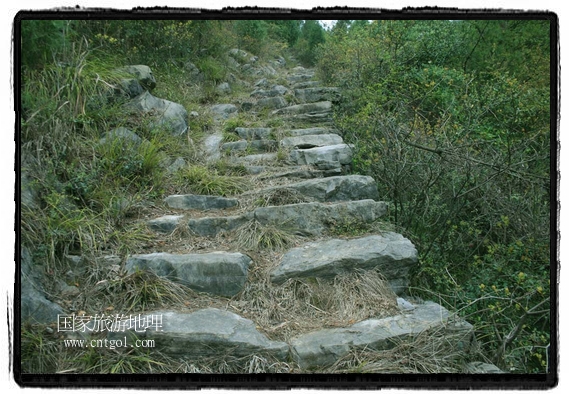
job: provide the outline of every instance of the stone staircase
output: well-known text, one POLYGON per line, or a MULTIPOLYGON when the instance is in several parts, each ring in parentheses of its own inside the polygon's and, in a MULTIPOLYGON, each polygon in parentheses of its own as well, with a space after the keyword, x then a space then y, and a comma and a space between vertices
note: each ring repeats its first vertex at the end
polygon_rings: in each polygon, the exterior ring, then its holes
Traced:
MULTIPOLYGON (((203 357, 223 358, 229 355, 243 357, 259 356, 287 365, 291 372, 324 371, 357 351, 384 351, 403 343, 410 343, 425 332, 435 332, 453 349, 467 349, 473 334, 471 325, 455 317, 444 307, 434 302, 405 299, 410 270, 418 263, 417 250, 409 240, 378 225, 387 211, 387 203, 380 202, 375 180, 368 176, 349 174, 353 147, 346 143, 333 125, 332 108, 341 93, 337 87, 322 87, 312 70, 296 67, 287 73, 283 67, 278 71, 289 86, 271 85, 264 77, 256 83, 248 101, 240 106, 224 103, 214 106, 216 127, 220 130, 227 120, 246 110, 265 116, 264 122, 279 117, 287 127, 236 127, 233 131, 236 141, 224 142, 220 131, 208 137, 203 149, 212 159, 225 158, 229 164, 244 166, 243 185, 251 185, 245 193, 229 197, 182 194, 164 196, 164 215, 151 218, 146 223, 160 241, 151 253, 128 256, 125 267, 127 272, 147 271, 191 289, 202 302, 187 301, 184 305, 143 313, 144 317, 161 316, 161 329, 142 331, 129 330, 129 335, 155 340, 157 349, 167 354, 199 361, 203 357), (300 299, 311 301, 297 308, 303 315, 296 320, 287 313, 287 305, 298 304, 300 299), (353 305, 335 309, 332 300, 338 305, 349 302, 355 296, 353 305), (380 278, 383 282, 370 282, 374 278, 380 278), (315 289, 330 297, 319 296, 315 289)), ((124 333, 109 332, 109 337, 124 337, 124 333)))

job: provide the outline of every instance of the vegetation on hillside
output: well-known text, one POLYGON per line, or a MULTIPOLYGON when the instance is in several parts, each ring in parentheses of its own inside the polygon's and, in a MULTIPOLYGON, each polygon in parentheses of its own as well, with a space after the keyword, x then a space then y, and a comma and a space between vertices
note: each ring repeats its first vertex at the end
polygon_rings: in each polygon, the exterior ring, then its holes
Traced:
MULTIPOLYGON (((347 143, 355 144, 353 171, 376 178, 381 198, 390 204, 390 224, 416 244, 421 260, 414 278, 412 295, 440 302, 476 325, 477 338, 489 359, 505 370, 520 373, 545 373, 548 363, 551 326, 556 318, 550 315, 551 261, 550 172, 551 123, 556 120, 550 106, 550 24, 545 20, 343 20, 327 31, 317 21, 277 20, 71 20, 21 20, 21 59, 20 122, 22 159, 39 194, 40 209, 21 207, 22 244, 31 248, 37 261, 45 261, 46 272, 61 272, 65 254, 97 255, 108 250, 124 256, 149 240, 149 231, 130 219, 170 192, 183 189, 220 195, 238 194, 244 188, 224 166, 201 162, 196 143, 212 125, 206 116, 191 117, 189 137, 181 140, 125 110, 122 100, 112 95, 112 86, 125 76, 117 69, 128 64, 150 65, 159 83, 153 94, 181 104, 189 111, 216 99, 215 86, 229 77, 229 50, 238 47, 262 58, 293 55, 307 67, 314 66, 325 85, 342 87, 342 99, 336 107, 335 122, 347 143), (116 127, 128 127, 148 142, 144 144, 98 144, 102 134, 116 127), (189 166, 177 176, 168 174, 161 162, 164 156, 184 155, 189 166), (183 68, 191 60, 205 77, 200 84, 188 84, 183 68)), ((33 331, 25 331, 23 350, 42 340, 33 331)), ((135 369, 153 362, 142 354, 135 369)), ((272 244, 272 233, 263 238, 272 244)))

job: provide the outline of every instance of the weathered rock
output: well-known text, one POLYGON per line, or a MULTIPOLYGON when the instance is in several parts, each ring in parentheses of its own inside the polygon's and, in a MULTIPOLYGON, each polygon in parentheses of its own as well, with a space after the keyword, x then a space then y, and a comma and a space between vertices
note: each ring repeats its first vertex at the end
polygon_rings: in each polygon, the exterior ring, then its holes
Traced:
POLYGON ((210 210, 214 210, 225 209, 237 206, 239 202, 237 199, 216 196, 198 195, 187 194, 189 195, 172 195, 165 198, 165 202, 170 208, 181 209, 210 210))
POLYGON ((119 127, 105 133, 104 137, 100 139, 99 144, 112 143, 124 143, 131 144, 137 146, 141 144, 142 140, 137 134, 126 128, 122 127, 119 127))
POLYGON ((350 164, 352 159, 352 148, 346 144, 339 144, 337 145, 331 145, 307 149, 297 149, 290 152, 289 159, 292 163, 299 165, 316 165, 320 163, 324 163, 337 162, 341 164, 350 164))
POLYGON ((312 71, 304 70, 303 73, 299 73, 293 74, 288 76, 287 79, 289 83, 293 84, 306 81, 314 77, 314 72, 312 71))
POLYGON ((320 235, 327 229, 337 224, 357 222, 360 223, 372 223, 377 220, 387 212, 387 205, 383 202, 379 202, 371 200, 360 200, 358 201, 351 201, 332 204, 325 204, 317 202, 293 204, 278 206, 260 207, 254 210, 254 218, 260 223, 264 225, 276 226, 304 234, 320 235))
POLYGON ((376 183, 372 177, 359 175, 348 175, 344 176, 337 176, 315 179, 284 185, 276 186, 261 190, 261 192, 282 189, 286 189, 293 190, 316 201, 325 202, 329 202, 359 200, 372 199, 377 200, 379 196, 376 183))
POLYGON ((154 219, 148 221, 147 224, 152 230, 164 233, 171 233, 176 229, 180 222, 184 217, 183 215, 166 215, 161 217, 154 219))
POLYGON ((287 88, 281 85, 274 85, 270 90, 258 89, 254 90, 250 95, 251 97, 260 98, 275 97, 284 95, 287 91, 287 88))
POLYGON ((267 108, 270 109, 277 109, 285 107, 289 104, 287 102, 283 97, 280 96, 276 97, 271 97, 263 98, 258 100, 255 106, 255 108, 259 110, 267 108))
POLYGON ((190 82, 201 82, 205 80, 205 77, 203 73, 196 67, 194 63, 193 63, 189 61, 185 64, 185 67, 189 74, 190 80, 190 82))
POLYGON ((269 139, 272 129, 270 128, 250 128, 236 127, 235 131, 241 138, 249 140, 254 139, 259 139, 257 140, 265 139, 269 139))
POLYGON ((245 51, 241 49, 234 48, 228 51, 230 56, 239 61, 244 61, 248 59, 249 58, 249 54, 245 51))
POLYGON ((210 108, 213 114, 214 121, 215 120, 221 120, 228 119, 233 116, 237 115, 238 110, 236 106, 232 104, 216 104, 218 105, 214 105, 210 108))
POLYGON ((247 164, 252 165, 261 164, 266 163, 264 164, 271 163, 277 161, 278 157, 277 158, 277 153, 263 153, 261 154, 255 154, 237 158, 236 162, 240 164, 247 164))
POLYGON ((249 142, 249 147, 255 151, 266 152, 273 152, 277 150, 278 146, 278 144, 276 140, 267 139, 264 139, 260 140, 254 140, 249 142))
POLYGON ((225 152, 239 152, 246 151, 248 147, 248 142, 245 140, 241 140, 239 141, 229 142, 225 143, 220 146, 220 149, 225 152))
MULTIPOLYGON (((253 355, 271 356, 279 360, 286 361, 289 354, 289 345, 283 342, 272 341, 256 330, 254 322, 227 311, 212 308, 208 308, 191 313, 185 313, 170 311, 156 311, 141 317, 146 321, 156 321, 158 316, 160 327, 149 327, 144 331, 135 333, 133 328, 128 334, 134 334, 139 338, 154 339, 158 350, 167 354, 181 355, 191 359, 199 359, 205 357, 218 357, 229 354, 233 356, 243 357, 253 355)), ((124 332, 109 332, 109 339, 120 339, 124 338, 124 332)), ((136 326, 132 324, 128 326, 136 326)))
POLYGON ((172 174, 178 171, 184 167, 186 166, 186 162, 182 157, 178 157, 169 165, 168 165, 166 169, 168 173, 172 174))
POLYGON ((144 87, 149 90, 155 89, 156 85, 156 81, 153 75, 151 70, 149 66, 143 65, 129 65, 120 69, 134 76, 140 83, 144 87))
POLYGON ((318 135, 307 135, 292 137, 287 137, 283 138, 280 142, 281 146, 287 148, 291 148, 306 149, 331 145, 343 144, 343 141, 342 137, 336 134, 320 134, 318 135))
POLYGON ((322 127, 314 127, 312 128, 298 129, 290 130, 286 133, 290 136, 293 137, 308 135, 333 134, 337 134, 336 130, 332 128, 322 127))
POLYGON ((321 101, 328 101, 335 102, 340 99, 340 92, 338 88, 334 87, 312 87, 308 88, 300 89, 295 89, 294 93, 296 98, 302 103, 311 103, 321 101))
POLYGON ((331 101, 322 101, 320 102, 301 104, 286 107, 272 112, 272 114, 276 115, 287 114, 295 115, 304 114, 326 114, 331 113, 332 105, 331 101))
POLYGON ((205 139, 203 144, 206 155, 208 161, 214 161, 218 160, 221 156, 220 151, 220 144, 223 139, 223 135, 220 133, 216 133, 214 134, 208 135, 205 139))
POLYGON ((174 134, 180 135, 186 132, 188 128, 187 120, 188 116, 186 109, 182 105, 163 99, 152 96, 149 92, 145 92, 138 96, 129 103, 128 104, 129 107, 146 114, 152 114, 155 119, 153 123, 155 127, 164 127, 174 134))
POLYGON ((292 88, 298 89, 302 89, 315 87, 320 86, 321 82, 317 81, 307 81, 303 82, 294 83, 292 88))
MULTIPOLYGON (((418 263, 417 251, 411 242, 400 234, 392 233, 386 233, 382 235, 375 235, 347 240, 341 239, 333 239, 325 241, 309 243, 301 247, 292 249, 283 256, 279 265, 271 274, 271 280, 275 283, 282 283, 289 278, 310 277, 315 277, 327 279, 332 278, 342 273, 352 272, 354 270, 364 270, 377 269, 389 282, 393 280, 408 281, 409 270, 418 263)), ((394 291, 399 294, 404 290, 398 285, 394 291)))
POLYGON ((229 84, 230 83, 224 82, 216 86, 216 91, 222 94, 230 94, 232 90, 229 84))
POLYGON ((21 282, 20 291, 20 310, 22 322, 27 322, 47 324, 57 321, 59 314, 64 314, 63 309, 57 304, 47 299, 41 283, 43 277, 34 265, 30 252, 26 247, 21 247, 21 259, 20 278, 21 282))
POLYGON ((464 372, 468 374, 500 374, 505 373, 493 364, 481 362, 471 362, 466 364, 464 372))
POLYGON ((223 231, 232 231, 240 227, 252 219, 252 213, 246 213, 248 214, 234 216, 212 217, 207 217, 195 219, 190 219, 188 222, 189 229, 194 233, 201 236, 214 236, 223 231))
POLYGON ((436 329, 445 330, 445 340, 458 349, 462 349, 464 345, 469 343, 473 329, 471 325, 464 321, 452 322, 449 311, 434 302, 426 302, 417 306, 410 313, 379 319, 368 319, 345 328, 326 329, 299 336, 291 341, 292 358, 304 369, 313 369, 328 366, 345 356, 351 351, 364 349, 381 351, 393 348, 395 344, 407 340, 413 340, 413 337, 427 330, 436 329))
POLYGON ((326 112, 316 113, 309 113, 290 115, 287 118, 290 122, 303 124, 310 123, 321 124, 319 125, 328 124, 333 124, 333 119, 331 111, 326 112))
POLYGON ((254 86, 257 87, 268 87, 269 85, 269 83, 267 79, 265 78, 263 78, 255 82, 254 86))
POLYGON ((119 86, 115 89, 115 93, 119 95, 123 95, 129 98, 134 98, 145 91, 143 87, 137 79, 131 78, 129 79, 124 79, 119 82, 119 86))
POLYGON ((251 259, 247 256, 240 253, 214 252, 205 254, 190 254, 176 255, 165 253, 155 253, 143 255, 135 255, 128 258, 125 267, 126 271, 130 274, 140 270, 149 270, 157 275, 182 284, 196 291, 230 297, 241 291, 247 279, 248 269, 251 259))

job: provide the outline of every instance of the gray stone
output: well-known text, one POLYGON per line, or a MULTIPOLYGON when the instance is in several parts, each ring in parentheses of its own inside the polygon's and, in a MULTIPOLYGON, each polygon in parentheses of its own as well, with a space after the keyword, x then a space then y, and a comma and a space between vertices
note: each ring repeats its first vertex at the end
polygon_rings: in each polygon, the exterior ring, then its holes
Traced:
POLYGON ((229 84, 230 83, 224 82, 216 86, 216 91, 222 94, 230 94, 232 90, 229 84))
POLYGON ((164 201, 170 208, 181 209, 210 210, 226 209, 237 206, 239 202, 237 199, 214 196, 187 194, 189 195, 173 195, 166 197, 164 201))
POLYGON ((289 115, 288 119, 290 122, 303 124, 310 123, 321 124, 319 125, 326 124, 333 124, 333 119, 331 111, 327 112, 315 113, 308 113, 292 115, 289 115))
POLYGON ((267 79, 265 78, 263 78, 255 82, 254 86, 259 88, 260 87, 268 87, 269 85, 269 83, 267 79))
POLYGON ((145 114, 152 114, 154 118, 153 125, 155 127, 164 127, 172 133, 178 135, 185 133, 188 129, 187 119, 188 115, 186 110, 182 105, 163 99, 152 96, 148 91, 138 96, 129 103, 127 106, 145 114))
POLYGON ((310 88, 320 86, 321 83, 318 81, 307 81, 303 82, 299 82, 292 85, 295 89, 299 89, 310 88))
POLYGON ((418 263, 417 251, 411 242, 399 234, 389 232, 382 235, 375 235, 347 240, 341 239, 333 239, 325 241, 309 243, 301 247, 292 249, 283 256, 281 261, 277 268, 271 272, 271 280, 275 283, 279 284, 291 278, 314 277, 329 279, 343 273, 351 272, 359 269, 363 270, 378 269, 383 276, 390 282, 394 280, 403 280, 408 281, 409 270, 418 263))
POLYGON ((208 161, 215 161, 221 158, 220 149, 220 144, 224 136, 220 133, 214 133, 216 134, 209 135, 205 138, 203 144, 204 144, 204 148, 206 155, 208 161))
POLYGON ((372 223, 377 220, 387 212, 387 205, 383 202, 379 202, 371 200, 361 200, 355 201, 342 202, 331 204, 325 204, 316 202, 293 204, 278 206, 258 207, 254 212, 254 218, 260 223, 264 225, 276 226, 303 234, 320 235, 327 229, 339 223, 353 222, 364 223, 372 223))
POLYGON ((241 140, 239 141, 229 142, 221 144, 220 149, 225 152, 239 152, 246 151, 248 147, 248 142, 245 140, 241 140))
POLYGON ((281 146, 287 148, 291 148, 306 149, 331 145, 343 144, 343 140, 342 137, 336 134, 320 134, 318 135, 305 135, 293 137, 287 137, 283 138, 280 142, 281 146))
MULTIPOLYGON (((271 356, 279 360, 286 361, 289 354, 289 346, 285 342, 271 341, 257 330, 253 321, 241 317, 230 312, 213 308, 209 308, 190 313, 170 311, 156 311, 142 317, 155 317, 159 315, 160 327, 150 327, 143 332, 129 333, 134 334, 139 338, 154 339, 156 344, 156 349, 167 354, 179 355, 192 359, 197 359, 205 357, 218 357, 229 354, 233 356, 242 357, 253 355, 271 356)), ((124 337, 125 332, 109 332, 109 338, 120 339, 124 337)))
POLYGON ((167 168, 167 172, 171 174, 175 173, 181 169, 186 166, 186 161, 181 157, 177 157, 167 168))
POLYGON ((290 130, 286 133, 292 137, 295 137, 307 135, 333 134, 337 134, 336 130, 332 128, 320 127, 315 127, 311 128, 299 129, 290 130))
POLYGON ((203 73, 196 67, 194 63, 188 61, 185 65, 186 70, 189 72, 190 81, 193 82, 201 82, 205 80, 205 77, 203 73))
POLYGON ((184 217, 183 215, 166 215, 161 217, 154 219, 148 221, 147 224, 152 230, 164 233, 171 233, 176 229, 180 222, 184 217))
POLYGON ((309 103, 321 101, 328 101, 335 102, 340 99, 340 92, 338 88, 334 87, 312 87, 308 88, 300 89, 295 89, 294 93, 296 98, 302 103, 309 103))
POLYGON ((143 87, 137 79, 132 78, 130 79, 124 79, 119 82, 119 86, 115 89, 115 93, 119 95, 123 95, 129 98, 133 98, 143 93, 144 89, 143 87))
POLYGON ((120 69, 134 76, 140 83, 143 86, 150 91, 156 87, 156 81, 153 75, 151 70, 149 66, 143 65, 129 65, 120 69))
POLYGON ((194 233, 201 236, 216 236, 218 233, 232 231, 240 227, 252 219, 252 213, 247 214, 234 216, 212 217, 207 217, 195 219, 190 219, 188 222, 189 229, 194 233))
POLYGON ((346 144, 339 144, 337 145, 331 145, 306 149, 297 149, 290 152, 289 159, 292 163, 299 165, 316 165, 320 163, 324 163, 337 162, 341 164, 350 164, 352 159, 352 148, 346 144))
POLYGON ((505 373, 493 364, 481 362, 471 362, 466 364, 464 372, 468 374, 500 374, 505 373))
MULTIPOLYGON (((288 76, 287 79, 289 83, 294 84, 299 82, 303 82, 309 80, 314 77, 314 71, 310 72, 304 69, 303 73, 296 73, 288 76)), ((303 70, 298 70, 301 71, 303 70)))
POLYGON ((199 115, 200 114, 196 111, 192 111, 188 114, 192 117, 198 117, 199 115))
POLYGON ((273 95, 276 96, 281 96, 286 94, 288 90, 287 88, 281 85, 274 85, 270 90, 269 92, 273 95))
POLYGON ((278 157, 277 158, 277 153, 263 153, 261 154, 255 154, 237 158, 236 162, 240 164, 246 164, 253 165, 267 163, 271 163, 277 161, 278 157))
POLYGON ((135 255, 128 258, 125 267, 126 271, 131 274, 139 270, 149 270, 157 275, 182 284, 196 291, 229 297, 233 296, 241 291, 247 279, 248 269, 251 259, 247 256, 240 253, 215 252, 204 254, 190 254, 176 255, 165 253, 155 253, 143 255, 135 255))
POLYGON ((58 314, 64 314, 63 309, 57 304, 47 299, 46 294, 42 286, 43 276, 34 264, 29 250, 25 247, 20 248, 21 253, 20 260, 21 264, 20 269, 20 278, 21 282, 20 291, 20 314, 22 323, 26 322, 46 324, 54 322, 58 320, 58 314))
POLYGON ((368 319, 345 328, 326 329, 302 335, 292 340, 291 345, 292 356, 302 369, 314 369, 332 365, 351 351, 364 349, 380 351, 390 349, 402 341, 412 341, 414 336, 431 329, 445 329, 445 339, 459 350, 463 343, 469 341, 473 330, 472 326, 465 322, 461 322, 455 327, 448 327, 455 325, 450 320, 450 312, 438 304, 431 302, 427 302, 418 306, 410 313, 379 319, 368 319))
POLYGON ((213 114, 214 121, 215 120, 221 120, 228 119, 233 116, 237 114, 238 110, 236 106, 232 104, 217 104, 215 105, 214 105, 210 108, 213 114))
POLYGON ((287 101, 282 97, 278 96, 280 97, 270 97, 259 99, 254 107, 258 110, 267 108, 270 109, 277 109, 285 107, 288 105, 287 101))
POLYGON ((372 199, 377 200, 379 196, 376 183, 372 177, 359 175, 347 175, 345 176, 337 176, 315 179, 311 179, 304 181, 285 185, 281 185, 261 190, 261 192, 282 189, 288 189, 293 190, 316 201, 325 202, 346 201, 372 199))
POLYGON ((123 127, 119 127, 105 133, 104 137, 100 139, 99 143, 101 144, 117 142, 124 143, 128 143, 137 146, 142 143, 142 139, 136 134, 130 130, 123 127))
POLYGON ((233 48, 228 52, 230 56, 231 56, 237 60, 242 60, 240 61, 246 60, 249 56, 249 54, 245 51, 241 49, 233 48))
POLYGON ((331 113, 332 105, 331 101, 323 101, 319 102, 302 104, 295 105, 283 108, 276 110, 271 113, 275 115, 288 114, 296 115, 301 114, 314 114, 331 113))
POLYGON ((268 139, 268 140, 263 139, 261 140, 254 140, 249 143, 250 149, 251 147, 254 151, 267 152, 273 152, 277 150, 278 146, 278 144, 276 140, 272 140, 268 139))
POLYGON ((249 140, 254 139, 260 140, 263 139, 269 139, 272 129, 270 128, 250 128, 237 127, 235 130, 241 138, 249 140))

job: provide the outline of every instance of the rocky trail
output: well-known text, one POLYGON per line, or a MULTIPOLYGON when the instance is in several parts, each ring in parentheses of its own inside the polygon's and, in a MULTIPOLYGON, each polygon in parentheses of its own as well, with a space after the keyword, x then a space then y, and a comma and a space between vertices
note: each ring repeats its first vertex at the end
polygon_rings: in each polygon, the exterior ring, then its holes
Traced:
MULTIPOLYGON (((351 173, 352 148, 334 126, 332 110, 341 93, 337 87, 322 86, 312 70, 300 66, 287 68, 282 58, 263 64, 248 61, 250 54, 233 49, 233 58, 242 70, 258 76, 248 96, 236 102, 219 102, 208 107, 214 121, 213 132, 204 139, 200 148, 210 163, 221 160, 241 170, 238 179, 243 192, 230 195, 200 195, 185 193, 164 195, 163 204, 147 210, 139 219, 152 231, 153 237, 147 248, 117 264, 126 276, 146 271, 185 290, 180 299, 156 310, 128 311, 138 321, 155 321, 160 315, 159 326, 138 331, 134 319, 126 322, 128 335, 155 340, 156 350, 168 355, 189 360, 200 372, 200 360, 233 357, 263 361, 266 371, 295 372, 366 371, 364 352, 387 352, 398 347, 427 346, 438 340, 437 350, 457 359, 465 356, 473 337, 473 327, 436 302, 412 299, 407 296, 411 270, 419 263, 417 250, 410 240, 391 230, 385 221, 388 205, 380 200, 374 178, 351 173), (227 124, 241 113, 254 113, 258 121, 251 127, 235 127, 227 131, 227 124)), ((173 132, 182 136, 187 130, 185 108, 138 90, 135 82, 130 82, 134 98, 132 104, 139 112, 156 111, 162 114, 161 124, 170 124, 173 132)), ((172 158, 171 171, 184 166, 184 158, 172 158)), ((108 332, 108 338, 123 338, 126 332, 108 332)), ((139 72, 135 80, 145 84, 139 72)), ((126 131, 120 138, 132 138, 126 131)))

